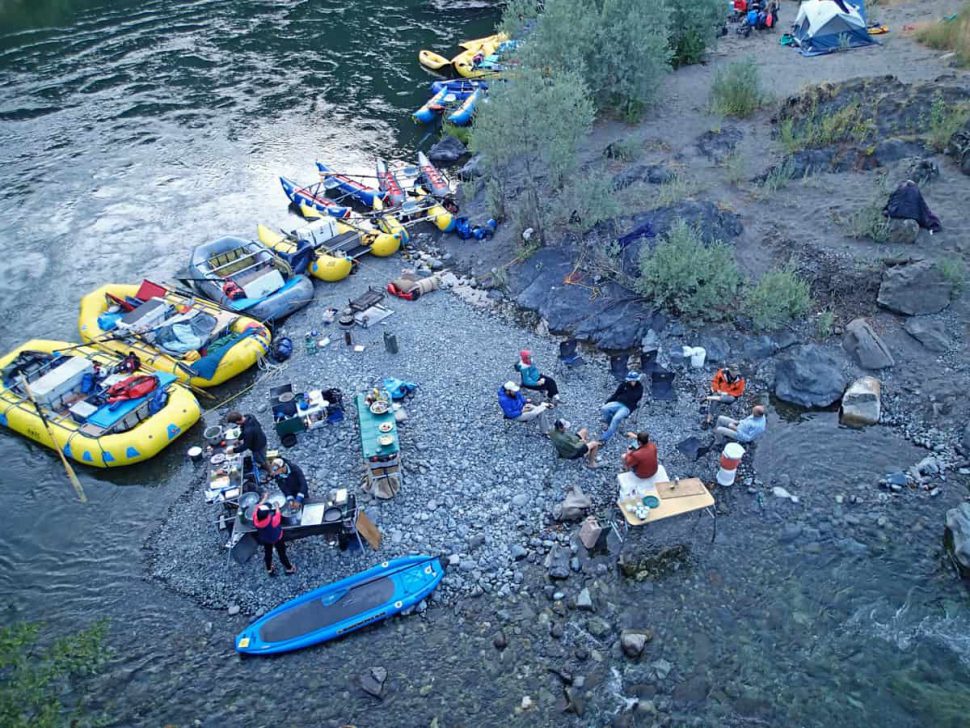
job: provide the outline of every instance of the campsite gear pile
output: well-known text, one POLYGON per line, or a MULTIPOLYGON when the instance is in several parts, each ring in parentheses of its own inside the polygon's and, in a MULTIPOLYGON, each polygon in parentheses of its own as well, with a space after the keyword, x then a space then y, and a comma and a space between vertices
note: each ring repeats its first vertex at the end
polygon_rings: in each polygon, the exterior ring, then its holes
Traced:
POLYGON ((928 230, 932 233, 942 230, 941 220, 930 209, 924 199, 917 184, 912 180, 907 179, 900 183, 890 195, 887 203, 883 210, 883 216, 892 219, 904 219, 914 220, 918 223, 920 228, 928 230))
POLYGON ((313 389, 300 393, 294 392, 292 384, 287 383, 270 389, 270 403, 276 432, 285 447, 291 447, 296 444, 298 434, 316 429, 328 424, 340 423, 344 417, 343 393, 337 388, 313 389))

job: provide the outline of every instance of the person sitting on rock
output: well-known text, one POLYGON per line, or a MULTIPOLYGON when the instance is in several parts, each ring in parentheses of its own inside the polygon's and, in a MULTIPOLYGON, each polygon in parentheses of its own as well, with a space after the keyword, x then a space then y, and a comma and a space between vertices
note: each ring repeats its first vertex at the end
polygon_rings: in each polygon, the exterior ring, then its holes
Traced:
POLYGON ((636 445, 631 445, 629 450, 621 456, 624 467, 630 470, 640 479, 648 479, 656 475, 659 465, 656 445, 651 440, 648 432, 628 432, 625 437, 636 441, 636 445))
POLYGON ((523 349, 520 353, 520 360, 513 366, 520 374, 522 388, 544 392, 549 400, 557 403, 560 399, 556 382, 550 377, 541 373, 533 361, 531 352, 523 349))
POLYGON ((498 391, 498 401, 505 418, 521 422, 528 422, 541 416, 549 409, 553 407, 552 403, 533 404, 521 394, 519 385, 512 381, 507 381, 498 391))
POLYGON ((752 408, 752 414, 740 421, 724 416, 718 417, 715 433, 721 441, 726 438, 745 443, 753 442, 762 436, 766 430, 766 423, 765 408, 759 404, 752 408))
POLYGON ((597 441, 588 439, 588 431, 585 427, 574 433, 568 431, 569 423, 561 419, 557 419, 549 436, 553 443, 559 457, 571 460, 577 459, 587 456, 587 466, 594 469, 599 466, 597 462, 597 455, 600 445, 597 441))
POLYGON ((284 458, 275 458, 272 463, 272 474, 280 490, 288 499, 292 498, 302 504, 308 497, 308 485, 302 469, 294 463, 284 458))
POLYGON ((632 371, 627 374, 625 381, 621 383, 600 410, 601 420, 605 429, 601 439, 604 444, 610 440, 621 424, 639 404, 643 394, 643 387, 640 380, 641 376, 638 372, 632 371))

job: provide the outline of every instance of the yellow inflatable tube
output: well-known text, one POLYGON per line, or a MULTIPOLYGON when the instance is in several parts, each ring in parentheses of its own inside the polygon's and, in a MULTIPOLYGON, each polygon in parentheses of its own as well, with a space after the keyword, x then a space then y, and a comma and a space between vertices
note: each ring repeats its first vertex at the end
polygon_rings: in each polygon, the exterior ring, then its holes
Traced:
POLYGON ((433 71, 437 71, 450 65, 451 61, 432 51, 426 50, 420 50, 418 58, 421 65, 433 71))
MULTIPOLYGON (((327 282, 335 282, 343 279, 350 275, 353 269, 353 260, 346 256, 339 257, 330 255, 322 251, 317 253, 308 270, 312 276, 327 282)), ((296 244, 291 240, 281 233, 275 231, 264 225, 260 224, 257 228, 258 238, 264 245, 276 251, 292 255, 296 250, 296 244)))
POLYGON ((185 306, 224 319, 231 317, 228 330, 238 335, 250 328, 257 327, 256 333, 239 340, 223 355, 211 376, 207 378, 195 374, 191 367, 200 357, 199 352, 191 351, 181 358, 161 351, 142 338, 132 337, 121 340, 112 338, 120 332, 103 330, 99 324, 99 316, 106 312, 110 304, 108 295, 121 299, 135 296, 139 289, 137 284, 107 284, 81 298, 78 330, 83 341, 93 343, 99 348, 123 356, 130 352, 136 353, 145 368, 172 374, 181 381, 200 388, 217 386, 249 369, 269 350, 271 335, 268 328, 253 319, 222 309, 214 303, 200 297, 188 296, 167 288, 163 299, 177 307, 185 306))
POLYGON ((461 41, 458 45, 465 50, 476 49, 486 45, 496 47, 509 39, 507 34, 503 33, 499 33, 489 36, 465 41, 461 41))
MULTIPOLYGON (((149 459, 158 454, 200 419, 201 413, 198 403, 190 391, 176 382, 168 386, 168 403, 158 412, 149 416, 129 430, 98 435, 92 433, 90 427, 77 423, 68 415, 45 410, 51 434, 47 431, 37 410, 27 398, 0 382, 0 424, 33 440, 46 447, 59 449, 75 461, 87 465, 104 468, 125 466, 149 459)), ((90 346, 76 346, 68 342, 38 339, 28 341, 0 358, 0 369, 11 364, 22 351, 50 353, 66 349, 64 356, 79 357, 98 362, 105 371, 120 361, 118 357, 90 346)))

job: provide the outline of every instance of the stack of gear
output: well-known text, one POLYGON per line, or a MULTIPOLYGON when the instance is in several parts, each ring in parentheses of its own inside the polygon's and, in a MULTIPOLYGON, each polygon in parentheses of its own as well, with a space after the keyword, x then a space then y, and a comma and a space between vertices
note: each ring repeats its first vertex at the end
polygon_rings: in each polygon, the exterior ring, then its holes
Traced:
POLYGON ((438 289, 442 282, 437 275, 421 278, 412 270, 404 270, 400 276, 387 284, 386 290, 393 295, 411 301, 417 300, 422 295, 438 289))
POLYGON ((940 219, 930 210, 921 193, 917 184, 912 180, 905 180, 899 184, 891 194, 883 212, 884 217, 895 219, 911 219, 916 221, 921 228, 930 230, 932 232, 939 232, 942 228, 940 219))

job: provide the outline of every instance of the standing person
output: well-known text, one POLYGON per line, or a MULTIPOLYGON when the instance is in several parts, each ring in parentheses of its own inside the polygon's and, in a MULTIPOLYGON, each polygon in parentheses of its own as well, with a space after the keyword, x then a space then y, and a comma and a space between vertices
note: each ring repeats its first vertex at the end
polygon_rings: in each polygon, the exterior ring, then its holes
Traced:
POLYGON ((600 446, 600 442, 588 440, 588 432, 587 428, 582 428, 576 433, 568 432, 568 423, 561 419, 557 419, 554 424, 554 428, 549 435, 556 449, 558 456, 567 459, 578 459, 586 455, 588 467, 595 469, 600 466, 597 462, 597 453, 600 446))
POLYGON ((272 463, 272 474, 281 492, 288 498, 293 498, 302 504, 308 497, 308 485, 302 469, 294 463, 284 458, 275 458, 272 463))
POLYGON ((522 387, 530 390, 543 391, 548 399, 554 402, 559 402, 558 386, 554 380, 547 375, 542 374, 534 363, 531 352, 523 349, 520 353, 520 361, 513 366, 520 374, 522 387))
POLYGON ((621 424, 638 405, 643 395, 643 387, 640 381, 640 374, 634 371, 627 373, 626 378, 601 408, 601 421, 604 425, 605 430, 600 441, 605 444, 614 435, 621 424))
POLYGON ((641 432, 637 433, 629 432, 625 437, 636 440, 636 445, 622 455, 623 465, 641 479, 650 479, 658 472, 658 455, 656 445, 651 441, 648 432, 641 432))
POLYGON ((740 421, 735 420, 725 416, 718 417, 715 433, 721 438, 727 438, 745 443, 753 442, 762 436, 766 430, 766 423, 765 408, 759 404, 752 408, 752 414, 740 421))
POLYGON ((508 381, 498 391, 498 402, 506 418, 522 422, 527 422, 542 416, 548 410, 554 406, 549 403, 543 403, 539 405, 532 404, 530 400, 526 399, 522 394, 519 386, 512 381, 508 381))
POLYGON ((241 431, 240 442, 232 449, 241 451, 247 449, 252 453, 253 461, 257 465, 269 475, 272 475, 267 460, 267 441, 266 436, 259 423, 252 415, 244 415, 237 411, 232 411, 226 417, 226 421, 231 424, 240 427, 241 431))
POLYGON ((287 576, 296 573, 296 567, 289 561, 286 550, 281 523, 282 517, 278 507, 272 504, 266 504, 267 494, 263 494, 253 518, 253 524, 257 530, 255 536, 258 542, 263 545, 265 569, 270 577, 275 575, 272 555, 275 548, 287 576))

